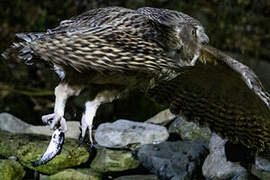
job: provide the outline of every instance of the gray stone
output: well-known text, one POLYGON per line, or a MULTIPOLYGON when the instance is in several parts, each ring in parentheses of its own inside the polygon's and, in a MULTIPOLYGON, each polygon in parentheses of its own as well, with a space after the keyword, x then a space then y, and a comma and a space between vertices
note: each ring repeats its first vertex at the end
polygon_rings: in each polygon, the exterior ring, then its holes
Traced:
POLYGON ((161 125, 165 125, 172 121, 176 116, 177 115, 172 114, 169 109, 166 109, 162 111, 157 114, 146 121, 148 123, 156 124, 161 125))
POLYGON ((62 171, 50 176, 49 179, 50 180, 69 180, 67 179, 74 180, 101 180, 101 174, 100 174, 96 172, 91 169, 87 168, 88 169, 66 169, 62 171))
POLYGON ((242 167, 239 163, 235 163, 228 161, 227 160, 225 154, 225 150, 224 146, 226 142, 227 141, 222 139, 222 138, 215 134, 213 134, 210 140, 209 146, 210 152, 210 153, 207 157, 203 165, 202 172, 203 170, 203 175, 207 178, 215 180, 222 180, 235 178, 241 175, 246 173, 246 169, 242 167))
POLYGON ((139 165, 139 161, 135 159, 130 151, 120 150, 111 150, 104 148, 99 148, 96 156, 92 162, 91 164, 91 168, 99 172, 118 172, 137 168, 139 165))
POLYGON ((158 125, 148 124, 150 123, 144 123, 134 122, 126 120, 119 120, 112 123, 105 123, 100 125, 97 129, 95 135, 95 139, 99 145, 106 147, 115 148, 121 148, 125 147, 132 148, 137 148, 144 144, 149 144, 166 141, 169 136, 169 135, 166 128, 158 125))
POLYGON ((159 180, 157 176, 153 175, 129 175, 127 176, 122 176, 115 179, 113 180, 159 180))
POLYGON ((11 160, 4 160, 0 159, 0 179, 3 180, 20 180, 25 176, 25 172, 23 166, 19 163, 17 161, 11 160))
POLYGON ((264 158, 260 156, 257 156, 255 160, 255 165, 252 165, 251 172, 253 174, 262 180, 269 180, 270 178, 270 164, 269 160, 264 158))
POLYGON ((177 134, 184 140, 204 140, 209 142, 211 137, 211 132, 209 128, 203 127, 198 126, 196 123, 187 121, 185 117, 183 116, 178 116, 170 126, 169 128, 169 132, 170 134, 172 133, 177 134))
POLYGON ((264 171, 257 169, 255 165, 252 165, 251 172, 251 173, 257 177, 261 180, 269 180, 270 178, 270 173, 268 171, 264 171))
POLYGON ((161 179, 170 179, 174 180, 183 179, 202 179, 201 168, 204 160, 208 153, 207 147, 207 143, 200 141, 178 141, 176 142, 164 142, 159 144, 153 145, 144 145, 139 149, 138 154, 138 158, 142 165, 156 175, 161 179))
POLYGON ((260 156, 256 156, 256 157, 255 161, 256 169, 264 171, 266 171, 270 172, 270 161, 267 159, 260 156))
MULTIPOLYGON (((8 113, 0 113, 0 130, 1 130, 17 134, 38 134, 42 135, 51 136, 53 132, 53 130, 50 130, 49 126, 36 126, 26 123, 14 116, 8 113)), ((74 121, 67 121, 67 124, 68 130, 65 134, 65 137, 70 138, 78 139, 80 135, 80 122, 74 121)))
POLYGON ((39 176, 39 180, 49 180, 49 177, 51 176, 43 174, 40 173, 39 176))

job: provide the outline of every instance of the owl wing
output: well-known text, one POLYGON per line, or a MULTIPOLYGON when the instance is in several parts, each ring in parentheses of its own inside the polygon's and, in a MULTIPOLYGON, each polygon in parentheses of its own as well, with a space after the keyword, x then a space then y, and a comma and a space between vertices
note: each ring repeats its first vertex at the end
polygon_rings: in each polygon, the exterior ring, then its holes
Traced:
POLYGON ((80 15, 71 18, 66 20, 61 21, 59 26, 55 28, 51 29, 48 30, 48 34, 53 34, 63 32, 84 32, 84 30, 88 28, 106 25, 117 26, 117 21, 119 22, 126 17, 130 16, 134 14, 134 10, 124 8, 120 7, 111 7, 107 8, 103 8, 93 9, 83 13, 80 15))
MULTIPOLYGON (((147 41, 155 42, 164 48, 173 49, 179 46, 179 43, 175 36, 175 31, 174 26, 178 23, 187 23, 187 20, 191 20, 189 22, 194 22, 197 21, 187 15, 173 11, 168 11, 167 13, 163 13, 162 14, 163 10, 158 11, 158 9, 150 14, 145 13, 150 11, 148 8, 142 8, 137 10, 137 11, 129 9, 118 7, 111 7, 109 8, 102 8, 91 10, 80 15, 67 20, 62 21, 59 26, 53 29, 48 30, 47 34, 64 33, 89 33, 90 30, 93 34, 93 29, 98 29, 98 27, 103 27, 103 30, 99 33, 104 33, 106 28, 110 32, 110 28, 127 31, 129 31, 128 33, 138 37, 142 38, 147 41), (169 17, 174 17, 174 14, 178 19, 168 18, 169 17), (157 16, 159 18, 153 18, 157 16)), ((98 31, 96 31, 97 36, 98 31)))
POLYGON ((45 60, 54 64, 64 67, 71 67, 79 72, 82 72, 94 70, 100 72, 106 72, 113 71, 117 72, 142 71, 149 73, 159 73, 162 68, 167 68, 171 63, 171 67, 175 64, 173 60, 164 55, 164 51, 157 43, 146 41, 142 38, 132 35, 127 29, 123 30, 115 29, 111 27, 109 28, 103 26, 101 27, 96 27, 87 33, 65 33, 55 34, 29 43, 28 45, 31 52, 45 60))
POLYGON ((257 77, 251 69, 223 53, 207 45, 202 51, 203 55, 200 59, 200 63, 196 64, 192 69, 183 73, 172 80, 166 82, 162 82, 158 85, 149 91, 149 94, 161 103, 168 106, 173 113, 177 114, 181 113, 188 117, 188 119, 195 121, 204 126, 208 126, 211 130, 228 139, 234 142, 239 142, 249 147, 259 150, 263 150, 265 146, 269 146, 270 140, 270 96, 265 90, 257 77), (201 63, 206 61, 207 64, 201 63))
POLYGON ((40 32, 20 33, 16 34, 19 38, 24 40, 30 42, 41 39, 49 38, 53 35, 58 34, 89 34, 102 35, 107 31, 110 33, 116 30, 121 31, 125 31, 130 34, 144 39, 145 41, 149 41, 154 42, 164 47, 173 46, 180 42, 175 42, 176 40, 173 31, 175 30, 170 27, 165 25, 165 23, 160 23, 154 19, 133 10, 119 7, 111 7, 107 8, 103 8, 95 9, 91 10, 67 20, 61 21, 59 26, 55 28, 46 30, 48 32, 40 32))
POLYGON ((41 32, 19 33, 15 35, 21 39, 23 39, 29 42, 50 36, 56 34, 67 33, 71 34, 74 33, 78 34, 79 33, 87 33, 97 27, 105 26, 109 28, 112 27, 121 29, 125 26, 128 26, 135 21, 141 21, 142 15, 141 18, 136 17, 130 18, 134 16, 134 10, 118 7, 110 7, 108 8, 101 8, 90 10, 82 14, 60 22, 60 25, 52 29, 48 29, 47 32, 41 32))

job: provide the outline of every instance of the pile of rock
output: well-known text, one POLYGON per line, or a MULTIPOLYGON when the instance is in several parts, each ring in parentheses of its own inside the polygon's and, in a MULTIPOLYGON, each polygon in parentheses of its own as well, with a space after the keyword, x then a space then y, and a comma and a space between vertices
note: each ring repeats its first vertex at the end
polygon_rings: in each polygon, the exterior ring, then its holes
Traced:
MULTIPOLYGON (((69 122, 69 133, 62 148, 62 152, 51 161, 46 164, 35 167, 32 166, 32 162, 38 160, 45 151, 49 143, 51 133, 47 127, 33 126, 25 123, 10 114, 4 113, 0 113, 0 179, 26 179, 31 177, 29 171, 38 172, 41 179, 106 179, 128 180, 139 179, 151 180, 164 179, 205 179, 222 180, 226 179, 241 180, 248 180, 251 176, 255 176, 261 179, 269 179, 270 175, 267 171, 269 170, 270 164, 267 160, 257 157, 255 162, 252 167, 250 172, 238 162, 231 162, 227 160, 225 150, 226 141, 214 134, 212 136, 209 129, 205 128, 201 128, 192 122, 188 122, 182 117, 175 118, 173 122, 166 127, 154 124, 146 123, 139 123, 126 120, 119 120, 112 123, 105 123, 100 125, 95 132, 95 139, 98 145, 95 152, 91 150, 85 145, 78 146, 77 140, 79 135, 79 122, 69 122), (174 141, 171 141, 170 134, 174 136, 174 141)), ((150 119, 151 123, 164 124, 169 123, 168 119, 173 120, 172 116, 165 111, 150 119)))

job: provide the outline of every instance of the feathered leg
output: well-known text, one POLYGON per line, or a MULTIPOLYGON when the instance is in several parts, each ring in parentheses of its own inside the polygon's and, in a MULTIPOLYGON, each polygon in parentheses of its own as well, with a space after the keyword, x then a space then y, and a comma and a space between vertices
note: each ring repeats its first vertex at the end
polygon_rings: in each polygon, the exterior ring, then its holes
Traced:
POLYGON ((115 99, 118 99, 120 94, 118 91, 110 91, 106 90, 99 93, 97 95, 94 100, 90 101, 87 101, 85 104, 85 111, 82 117, 81 122, 81 127, 82 133, 80 141, 80 143, 82 143, 85 137, 85 135, 88 128, 89 130, 89 137, 91 145, 95 144, 94 143, 92 135, 93 120, 96 114, 96 112, 98 108, 101 104, 111 102, 115 99))
POLYGON ((55 89, 55 95, 56 99, 55 100, 54 113, 42 116, 42 121, 47 124, 49 124, 51 129, 55 128, 58 123, 60 123, 60 127, 63 131, 67 131, 67 126, 66 121, 64 117, 64 112, 67 99, 71 96, 75 95, 78 96, 82 89, 81 87, 75 87, 69 86, 69 85, 64 83, 60 83, 55 89))

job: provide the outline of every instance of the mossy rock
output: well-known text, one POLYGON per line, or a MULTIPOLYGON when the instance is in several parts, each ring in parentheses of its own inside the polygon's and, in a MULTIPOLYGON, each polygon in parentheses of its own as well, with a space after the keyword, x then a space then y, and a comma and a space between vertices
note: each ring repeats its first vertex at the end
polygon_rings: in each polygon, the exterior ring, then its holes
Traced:
POLYGON ((101 174, 100 174, 96 172, 91 169, 66 169, 53 175, 48 178, 50 180, 100 180, 102 179, 101 174))
POLYGON ((62 152, 58 155, 52 160, 46 164, 37 167, 33 167, 31 163, 40 159, 45 152, 50 141, 50 137, 45 136, 41 135, 15 134, 9 133, 4 131, 0 131, 0 155, 7 158, 11 156, 17 156, 22 164, 27 167, 45 174, 53 174, 62 170, 66 168, 77 166, 87 161, 89 157, 89 153, 86 146, 82 146, 78 147, 76 140, 70 139, 65 139, 64 146, 63 144, 62 152))
POLYGON ((133 157, 131 151, 119 150, 110 150, 105 148, 102 148, 98 149, 96 157, 94 159, 91 164, 91 168, 99 172, 118 172, 137 168, 139 165, 139 161, 133 157))
POLYGON ((11 160, 6 160, 0 159, 0 179, 3 180, 20 180, 25 176, 25 172, 23 166, 19 163, 17 161, 11 160))
MULTIPOLYGON (((0 131, 0 155, 6 158, 7 158, 11 156, 16 156, 18 148, 21 146, 26 144, 30 142, 31 136, 27 135, 21 135, 9 133, 5 131, 0 131)), ((48 137, 45 139, 49 140, 49 137, 48 137)), ((35 139, 36 138, 32 139, 35 140, 35 139)))
POLYGON ((49 143, 49 141, 43 142, 39 141, 31 142, 27 144, 20 147, 19 148, 17 154, 18 157, 20 162, 25 166, 31 169, 36 170, 42 173, 47 174, 53 174, 58 172, 66 168, 73 167, 77 166, 87 161, 89 157, 89 154, 86 147, 82 146, 78 147, 77 143, 73 140, 71 139, 67 139, 64 144, 62 150, 60 154, 56 156, 52 160, 45 164, 37 167, 32 167, 32 162, 37 161, 38 161, 45 152, 49 143))

